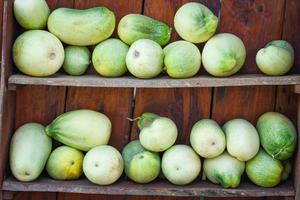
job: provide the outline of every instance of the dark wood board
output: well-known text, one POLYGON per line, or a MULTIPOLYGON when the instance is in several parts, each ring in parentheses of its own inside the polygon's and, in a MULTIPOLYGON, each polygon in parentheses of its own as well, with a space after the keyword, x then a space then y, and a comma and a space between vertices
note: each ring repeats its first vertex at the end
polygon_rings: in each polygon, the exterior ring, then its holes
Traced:
MULTIPOLYGON (((109 186, 100 186, 92 183, 85 179, 70 181, 56 181, 48 178, 42 177, 36 181, 31 183, 27 183, 16 181, 14 178, 10 177, 4 181, 3 189, 10 191, 38 191, 63 192, 93 194, 102 194, 125 195, 134 195, 161 196, 160 200, 165 196, 182 197, 186 196, 195 197, 203 196, 212 197, 251 197, 274 196, 294 196, 294 190, 291 181, 286 181, 275 188, 264 188, 256 186, 248 181, 244 181, 238 188, 232 189, 226 189, 206 181, 199 181, 189 184, 188 187, 184 186, 177 186, 162 180, 147 184, 137 184, 131 181, 121 180, 109 186)), ((114 196, 110 197, 113 199, 114 196)))

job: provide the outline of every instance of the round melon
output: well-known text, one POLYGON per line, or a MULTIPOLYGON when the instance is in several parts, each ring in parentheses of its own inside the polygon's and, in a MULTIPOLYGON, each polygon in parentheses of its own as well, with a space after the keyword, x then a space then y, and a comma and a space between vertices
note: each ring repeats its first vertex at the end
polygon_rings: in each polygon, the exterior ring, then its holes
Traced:
POLYGON ((65 146, 60 146, 55 149, 51 154, 48 160, 46 167, 46 169, 50 177, 54 179, 63 180, 77 179, 78 178, 82 175, 83 170, 82 169, 82 165, 84 156, 82 152, 78 150, 71 147, 65 146))
POLYGON ((191 145, 196 152, 202 157, 207 158, 213 158, 219 156, 225 149, 226 145, 225 136, 223 131, 219 125, 214 121, 210 119, 205 119, 198 121, 193 127, 190 136, 190 141, 191 145))
POLYGON ((85 156, 83 162, 83 170, 86 177, 92 182, 99 185, 109 185, 113 183, 118 180, 121 175, 122 175, 124 166, 123 165, 123 160, 121 155, 118 150, 111 146, 107 145, 102 145, 92 148, 85 156))
POLYGON ((259 136, 254 126, 249 122, 243 119, 234 119, 225 123, 223 127, 226 137, 226 145, 228 153, 234 157, 241 161, 245 161, 249 160, 255 156, 259 150, 260 143, 259 136))
POLYGON ((168 45, 163 49, 165 57, 164 58, 164 64, 166 68, 166 70, 169 76, 173 78, 186 78, 194 76, 199 71, 201 63, 201 55, 199 50, 197 46, 192 43, 185 41, 177 41, 168 45))
POLYGON ((229 76, 239 71, 243 65, 245 61, 246 57, 246 50, 244 45, 241 39, 233 34, 227 33, 220 33, 212 37, 205 45, 203 49, 202 56, 202 60, 205 70, 209 73, 214 76, 221 77, 229 76))
POLYGON ((252 182, 259 186, 264 187, 273 187, 277 185, 281 180, 282 174, 284 169, 282 164, 280 161, 273 158, 269 155, 263 150, 261 149, 255 157, 247 162, 246 165, 246 171, 247 175, 252 182))
POLYGON ((64 49, 62 43, 52 34, 46 31, 40 30, 32 30, 25 32, 18 37, 14 43, 13 48, 13 59, 15 64, 20 71, 27 75, 40 77, 49 76, 55 73, 60 69, 63 64, 64 60, 64 49))
POLYGON ((46 27, 48 18, 50 14, 50 10, 45 0, 14 0, 14 15, 19 24, 25 29, 31 29, 29 30, 38 29, 43 29, 46 27))
POLYGON ((163 155, 162 160, 162 169, 163 173, 167 180, 168 180, 172 183, 178 185, 185 185, 190 183, 196 179, 199 175, 201 168, 201 162, 200 158, 193 150, 190 146, 184 145, 175 145, 167 150, 163 155))
POLYGON ((97 45, 93 52, 92 59, 93 64, 94 68, 100 75, 110 77, 116 77, 121 76, 127 72, 126 61, 126 56, 129 49, 129 46, 123 42, 121 40, 112 38, 104 41, 97 45))
POLYGON ((152 78, 158 75, 162 72, 163 68, 163 60, 164 56, 163 51, 160 45, 157 43, 149 39, 141 39, 134 42, 129 49, 129 50, 126 57, 126 62, 129 72, 138 78, 152 78))
POLYGON ((132 180, 138 183, 148 183, 152 181, 159 176, 161 166, 159 154, 157 153, 146 150, 141 144, 139 140, 134 140, 127 144, 124 148, 122 152, 122 156, 124 160, 125 168, 125 172, 128 177, 132 180))
POLYGON ((257 122, 257 129, 261 140, 261 144, 266 152, 274 158, 281 160, 285 160, 291 157, 295 151, 297 140, 297 134, 296 129, 291 121, 287 117, 282 114, 275 112, 267 112, 260 116, 257 122))
POLYGON ((91 54, 88 48, 87 47, 75 46, 67 46, 65 49, 65 57, 64 61, 63 68, 68 74, 73 75, 81 75, 85 73, 90 63, 90 60, 91 54))

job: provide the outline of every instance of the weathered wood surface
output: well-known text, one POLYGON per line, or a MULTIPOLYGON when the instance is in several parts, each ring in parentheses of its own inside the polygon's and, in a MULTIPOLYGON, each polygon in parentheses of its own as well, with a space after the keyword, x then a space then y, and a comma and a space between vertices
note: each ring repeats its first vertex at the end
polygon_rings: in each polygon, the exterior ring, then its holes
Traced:
POLYGON ((84 75, 78 77, 70 76, 62 74, 58 74, 51 77, 43 78, 31 77, 26 75, 16 74, 11 76, 8 80, 10 85, 42 85, 61 86, 94 87, 119 87, 154 88, 175 88, 198 87, 210 87, 233 86, 240 86, 263 85, 295 85, 300 84, 300 75, 290 75, 274 77, 270 76, 266 76, 259 74, 255 74, 235 75, 229 78, 218 78, 206 75, 202 75, 186 79, 173 79, 167 76, 162 76, 152 79, 138 79, 132 76, 127 76, 115 78, 108 78, 99 76, 95 74, 84 75))
POLYGON ((189 184, 188 187, 178 186, 169 183, 165 181, 157 181, 147 184, 137 184, 131 181, 122 180, 109 186, 98 186, 90 182, 85 179, 81 180, 67 181, 57 181, 47 178, 42 177, 33 183, 24 183, 17 181, 11 177, 5 181, 3 185, 3 189, 12 191, 16 190, 21 191, 38 191, 61 192, 96 194, 134 195, 167 196, 211 196, 216 197, 220 196, 229 197, 242 197, 279 196, 293 196, 294 192, 292 182, 288 181, 280 185, 276 188, 266 188, 258 187, 253 184, 246 181, 241 184, 239 188, 233 189, 225 189, 220 186, 205 181, 189 184))

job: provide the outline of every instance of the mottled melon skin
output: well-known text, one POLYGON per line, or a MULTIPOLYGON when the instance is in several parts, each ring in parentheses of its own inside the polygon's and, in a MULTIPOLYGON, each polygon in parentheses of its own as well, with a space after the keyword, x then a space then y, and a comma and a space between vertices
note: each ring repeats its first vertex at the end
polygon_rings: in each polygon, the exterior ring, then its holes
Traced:
POLYGON ((70 45, 85 46, 94 45, 110 37, 114 31, 116 20, 113 12, 105 7, 96 7, 92 8, 83 10, 67 8, 59 8, 53 11, 50 15, 48 19, 48 27, 49 31, 55 35, 63 42, 70 45))
POLYGON ((297 133, 295 128, 292 122, 285 116, 279 113, 273 112, 268 112, 259 117, 257 124, 257 129, 259 133, 261 143, 266 152, 274 158, 281 160, 285 160, 291 157, 295 151, 297 138, 297 133))
POLYGON ((126 43, 130 45, 136 41, 140 39, 150 39, 156 42, 162 46, 163 46, 169 42, 171 37, 171 29, 168 25, 164 23, 146 16, 138 14, 128 14, 121 19, 118 26, 118 34, 121 40, 126 43))

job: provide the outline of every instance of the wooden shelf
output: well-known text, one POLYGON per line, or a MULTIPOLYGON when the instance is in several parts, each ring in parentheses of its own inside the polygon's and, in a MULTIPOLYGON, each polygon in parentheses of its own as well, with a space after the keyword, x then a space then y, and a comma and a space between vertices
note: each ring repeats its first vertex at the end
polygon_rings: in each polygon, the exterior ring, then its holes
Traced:
POLYGON ((70 181, 57 181, 49 178, 43 177, 34 182, 25 183, 17 181, 14 177, 8 177, 3 183, 2 189, 6 191, 33 191, 56 192, 82 193, 93 194, 129 195, 147 195, 154 196, 152 195, 169 196, 196 196, 219 197, 252 197, 275 196, 294 196, 295 193, 293 185, 291 181, 286 181, 274 188, 266 188, 255 186, 254 184, 247 182, 243 182, 237 189, 225 189, 219 186, 206 181, 199 182, 190 184, 186 186, 178 186, 171 184, 164 180, 159 180, 149 184, 137 184, 131 181, 121 180, 116 183, 109 186, 99 186, 92 183, 85 179, 70 181))
POLYGON ((45 78, 30 77, 25 75, 16 74, 9 77, 8 81, 10 88, 14 88, 15 85, 40 85, 63 86, 93 87, 118 87, 122 88, 125 87, 148 88, 171 88, 194 87, 210 87, 233 86, 240 86, 263 85, 296 85, 300 84, 300 75, 291 75, 274 77, 257 74, 239 75, 223 78, 217 78, 206 75, 203 75, 191 78, 185 79, 172 79, 166 76, 161 76, 156 78, 150 79, 138 79, 131 76, 127 76, 115 78, 105 78, 98 75, 93 75, 73 76, 58 74, 45 78))

